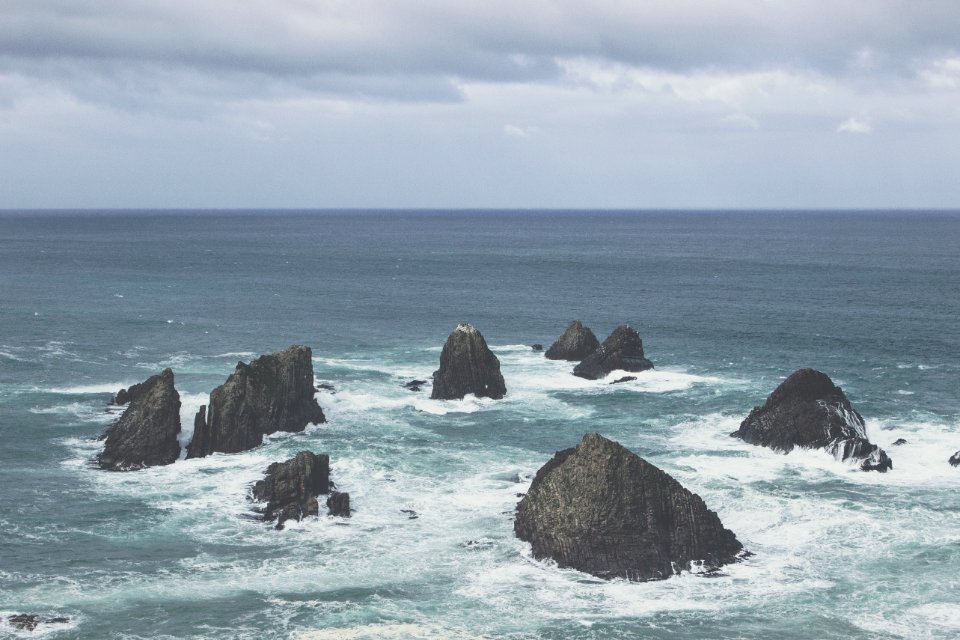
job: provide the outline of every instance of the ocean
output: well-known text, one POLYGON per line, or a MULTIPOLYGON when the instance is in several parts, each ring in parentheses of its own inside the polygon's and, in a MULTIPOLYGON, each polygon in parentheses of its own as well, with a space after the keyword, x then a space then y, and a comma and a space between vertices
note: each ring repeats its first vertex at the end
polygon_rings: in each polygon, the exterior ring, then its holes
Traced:
POLYGON ((21 612, 70 619, 25 632, 0 621, 0 636, 65 638, 540 639, 960 638, 960 471, 946 461, 960 446, 960 212, 600 211, 9 211, 0 213, 0 619, 21 612), (512 510, 539 466, 592 430, 617 440, 699 494, 753 555, 711 577, 690 573, 650 583, 607 582, 536 559, 512 533, 512 510), (103 472, 90 465, 102 444, 96 439, 119 414, 106 406, 112 393, 171 366, 182 400, 183 444, 189 440, 193 414, 238 363, 297 343, 312 347, 316 380, 335 387, 316 394, 329 423, 269 437, 261 448, 127 473, 103 472), (868 434, 895 462, 889 474, 862 473, 820 451, 774 452, 728 436, 786 375, 804 366, 830 374, 866 420, 868 434), (251 517, 250 488, 269 465, 304 449, 330 454, 332 479, 352 496, 352 518, 310 518, 280 531, 251 517), (401 385, 433 373, 446 335, 461 321, 476 325, 500 360, 508 394, 503 400, 434 401, 401 385), (529 345, 551 344, 577 318, 602 338, 624 322, 638 329, 656 369, 618 386, 573 377, 571 363, 547 361, 529 345))

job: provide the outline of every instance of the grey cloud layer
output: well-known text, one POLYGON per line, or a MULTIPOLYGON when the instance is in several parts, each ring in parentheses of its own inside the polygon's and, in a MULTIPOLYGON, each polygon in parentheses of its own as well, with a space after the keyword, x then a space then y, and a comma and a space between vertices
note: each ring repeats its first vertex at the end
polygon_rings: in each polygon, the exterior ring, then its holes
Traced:
POLYGON ((788 65, 829 74, 845 73, 861 51, 872 51, 872 64, 898 65, 916 59, 946 55, 957 46, 960 3, 916 0, 908 2, 733 0, 725 2, 659 1, 655 2, 531 0, 524 2, 428 1, 357 1, 255 0, 249 2, 110 0, 3 0, 0 42, 5 67, 16 68, 28 61, 82 60, 93 68, 100 62, 152 63, 219 72, 226 70, 284 76, 351 75, 448 75, 470 80, 520 81, 556 75, 556 57, 588 56, 633 65, 680 71, 705 67, 759 68, 788 65))

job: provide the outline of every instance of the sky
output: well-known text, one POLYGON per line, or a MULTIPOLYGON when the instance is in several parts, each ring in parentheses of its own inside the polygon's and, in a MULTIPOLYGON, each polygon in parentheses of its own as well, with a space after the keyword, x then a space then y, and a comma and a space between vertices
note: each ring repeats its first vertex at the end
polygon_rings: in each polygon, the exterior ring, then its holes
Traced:
POLYGON ((444 0, 0 0, 0 208, 960 208, 960 3, 953 0, 444 0))

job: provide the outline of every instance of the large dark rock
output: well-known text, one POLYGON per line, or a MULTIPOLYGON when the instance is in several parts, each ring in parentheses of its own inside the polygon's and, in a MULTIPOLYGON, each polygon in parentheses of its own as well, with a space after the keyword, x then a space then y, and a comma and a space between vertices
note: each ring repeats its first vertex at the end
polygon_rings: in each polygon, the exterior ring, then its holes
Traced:
POLYGON ((787 453, 796 447, 826 449, 839 459, 859 461, 861 470, 887 471, 892 468, 892 461, 883 450, 868 441, 862 416, 853 408, 840 387, 836 386, 826 374, 807 368, 794 372, 771 393, 763 406, 755 407, 732 435, 752 444, 764 446, 787 453))
POLYGON ((949 464, 954 467, 960 466, 960 451, 958 451, 949 458, 949 464))
POLYGON ((627 325, 621 325, 615 329, 605 341, 594 351, 583 359, 574 369, 574 375, 588 379, 596 380, 604 377, 614 370, 622 370, 632 372, 639 372, 654 368, 652 362, 645 358, 642 341, 638 333, 627 325))
POLYGON ((329 456, 324 454, 318 455, 308 451, 301 451, 294 457, 284 462, 273 463, 267 468, 265 478, 255 484, 252 492, 254 499, 267 503, 262 511, 264 520, 269 521, 277 520, 277 528, 282 529, 285 521, 291 519, 299 521, 305 517, 319 514, 319 506, 317 496, 329 493, 331 488, 329 476, 329 456))
POLYGON ((178 435, 180 431, 180 397, 174 386, 174 373, 168 368, 158 375, 151 377, 140 385, 136 395, 120 417, 104 434, 105 444, 104 450, 97 456, 97 463, 103 469, 119 471, 135 470, 150 466, 171 464, 177 460, 180 454, 178 435))
POLYGON ((501 398, 506 394, 505 382, 501 373, 499 360, 489 349, 481 333, 469 324, 460 324, 449 336, 442 350, 440 361, 440 367, 433 375, 432 399, 460 399, 470 393, 478 397, 501 398))
POLYGON ((202 457, 215 452, 233 453, 248 450, 261 444, 265 435, 277 432, 300 432, 308 423, 325 423, 325 417, 314 397, 314 377, 312 363, 312 353, 309 347, 295 345, 279 353, 261 356, 249 364, 240 362, 224 384, 216 388, 211 394, 205 421, 197 418, 193 438, 188 448, 188 458, 202 457))
POLYGON ((700 562, 708 570, 736 560, 742 546, 731 531, 725 529, 716 513, 708 509, 700 497, 686 489, 670 476, 622 446, 595 433, 588 433, 576 447, 559 452, 538 471, 526 495, 518 504, 514 529, 519 538, 531 543, 534 558, 553 558, 561 567, 569 567, 607 579, 619 577, 635 581, 662 579, 700 562))
POLYGON ((551 346, 544 354, 547 359, 557 360, 580 361, 596 350, 600 344, 594 333, 588 328, 583 326, 579 320, 574 320, 566 330, 551 346))

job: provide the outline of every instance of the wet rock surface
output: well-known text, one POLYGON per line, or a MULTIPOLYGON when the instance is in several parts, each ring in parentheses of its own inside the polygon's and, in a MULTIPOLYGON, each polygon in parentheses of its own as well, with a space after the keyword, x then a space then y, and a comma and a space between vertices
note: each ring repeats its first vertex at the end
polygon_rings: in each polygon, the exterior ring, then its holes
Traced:
POLYGON ((570 567, 606 579, 621 577, 634 581, 664 579, 675 573, 677 568, 688 569, 696 563, 709 570, 736 560, 743 547, 733 533, 723 527, 718 516, 706 506, 700 497, 686 489, 670 476, 617 443, 591 432, 576 447, 559 452, 538 471, 526 495, 517 506, 514 530, 519 539, 531 542, 533 554, 537 559, 552 558, 562 567, 570 567))
POLYGON ((584 378, 596 380, 604 377, 614 370, 620 370, 632 372, 639 372, 654 368, 652 362, 645 358, 642 341, 638 333, 627 325, 621 325, 615 329, 601 345, 589 355, 584 358, 574 369, 574 375, 584 378))
POLYGON ((948 461, 951 466, 955 467, 960 466, 960 451, 958 451, 950 457, 948 461))
POLYGON ((261 444, 265 435, 277 432, 300 432, 309 424, 325 422, 325 417, 314 397, 314 377, 310 347, 295 345, 281 352, 262 356, 248 364, 240 362, 224 384, 218 387, 211 393, 205 422, 199 424, 188 448, 188 458, 203 457, 215 452, 233 453, 248 450, 261 444))
POLYGON ((836 386, 826 374, 809 368, 795 371, 771 393, 763 406, 755 407, 732 435, 752 444, 764 446, 783 452, 790 452, 794 447, 824 449, 832 453, 837 459, 858 461, 862 470, 886 471, 892 468, 892 461, 882 449, 870 443, 866 436, 864 420, 853 408, 840 387, 836 386))
POLYGON ((580 361, 595 351, 600 345, 599 341, 591 330, 583 325, 579 320, 574 320, 565 331, 550 347, 544 354, 547 359, 557 360, 580 361))
POLYGON ((500 370, 500 361, 489 349, 481 333, 469 324, 459 324, 449 336, 442 350, 439 369, 434 373, 431 399, 461 399, 468 394, 473 394, 477 397, 503 398, 506 393, 506 386, 500 370))
POLYGON ((170 464, 176 461, 181 453, 178 437, 181 428, 179 412, 181 405, 179 393, 175 389, 173 372, 169 368, 134 387, 136 391, 122 415, 101 437, 106 441, 104 449, 97 457, 97 463, 103 470, 126 471, 141 469, 145 467, 170 464))
MULTIPOLYGON (((292 458, 283 462, 275 462, 267 468, 265 477, 254 485, 252 495, 254 499, 266 503, 262 510, 262 516, 265 521, 277 521, 276 529, 282 529, 286 520, 301 520, 305 517, 319 515, 319 507, 318 496, 330 493, 332 486, 330 481, 329 464, 329 456, 325 454, 315 454, 309 451, 301 451, 292 458)), ((344 501, 349 515, 349 494, 335 494, 347 497, 336 503, 339 509, 343 507, 344 501)))

